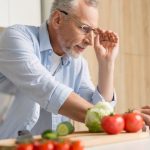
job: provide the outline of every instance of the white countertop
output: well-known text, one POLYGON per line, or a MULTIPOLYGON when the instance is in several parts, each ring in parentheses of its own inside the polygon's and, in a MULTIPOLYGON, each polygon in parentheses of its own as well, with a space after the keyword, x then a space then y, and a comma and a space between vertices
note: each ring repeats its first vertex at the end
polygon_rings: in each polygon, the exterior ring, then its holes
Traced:
POLYGON ((134 150, 132 149, 139 150, 150 150, 150 137, 148 138, 137 140, 132 141, 117 143, 111 144, 99 146, 88 148, 84 149, 87 150, 134 150))

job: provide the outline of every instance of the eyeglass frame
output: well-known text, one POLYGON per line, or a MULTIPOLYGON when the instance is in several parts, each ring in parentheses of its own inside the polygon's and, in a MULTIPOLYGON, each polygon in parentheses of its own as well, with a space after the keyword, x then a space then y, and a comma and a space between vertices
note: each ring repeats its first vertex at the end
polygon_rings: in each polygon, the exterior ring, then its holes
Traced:
POLYGON ((86 34, 89 34, 92 30, 96 35, 97 31, 97 28, 93 28, 90 26, 81 22, 76 18, 72 15, 69 15, 69 13, 63 10, 57 9, 58 11, 66 15, 68 15, 77 23, 79 28, 86 34), (83 28, 88 27, 88 30, 87 31, 83 28))

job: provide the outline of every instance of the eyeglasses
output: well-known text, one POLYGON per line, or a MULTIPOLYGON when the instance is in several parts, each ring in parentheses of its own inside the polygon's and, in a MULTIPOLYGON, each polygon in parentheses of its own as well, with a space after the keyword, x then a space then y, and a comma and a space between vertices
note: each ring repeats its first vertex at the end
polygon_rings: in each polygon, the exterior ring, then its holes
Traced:
POLYGON ((82 30, 84 34, 87 34, 91 32, 92 31, 96 34, 97 33, 97 29, 96 28, 92 28, 92 27, 86 24, 81 23, 78 19, 77 21, 77 17, 76 19, 73 15, 69 15, 69 13, 65 11, 59 9, 57 10, 66 15, 68 15, 77 23, 78 27, 82 30))

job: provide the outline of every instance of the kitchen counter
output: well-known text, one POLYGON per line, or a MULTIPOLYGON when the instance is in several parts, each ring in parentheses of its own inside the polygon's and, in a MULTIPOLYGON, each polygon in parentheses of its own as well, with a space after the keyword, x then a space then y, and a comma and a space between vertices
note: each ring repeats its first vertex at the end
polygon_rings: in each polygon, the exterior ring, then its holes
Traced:
MULTIPOLYGON (((63 137, 72 140, 80 140, 83 144, 85 146, 85 150, 133 150, 134 147, 135 149, 136 150, 149 150, 150 148, 150 132, 148 131, 144 132, 132 133, 128 133, 124 132, 120 134, 116 135, 108 135, 105 133, 89 133, 85 131, 81 131, 83 132, 76 132, 67 136, 63 137)), ((6 140, 0 140, 0 145, 5 145, 9 146, 14 144, 16 140, 12 139, 8 139, 6 140)), ((35 138, 40 138, 40 136, 36 136, 35 138)))
POLYGON ((95 146, 84 149, 87 150, 134 150, 132 149, 139 150, 150 150, 150 137, 147 138, 138 140, 137 140, 122 142, 111 144, 104 145, 100 146, 95 146))

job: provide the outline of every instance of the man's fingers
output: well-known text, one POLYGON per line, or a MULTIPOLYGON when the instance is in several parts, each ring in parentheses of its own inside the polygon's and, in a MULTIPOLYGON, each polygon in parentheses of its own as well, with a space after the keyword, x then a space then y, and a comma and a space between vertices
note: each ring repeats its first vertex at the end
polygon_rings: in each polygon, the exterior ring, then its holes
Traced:
POLYGON ((103 42, 105 38, 104 32, 106 31, 99 29, 98 28, 99 40, 100 44, 102 40, 103 42))
POLYGON ((118 43, 119 39, 118 35, 117 34, 114 38, 114 42, 117 43, 118 43))
POLYGON ((106 45, 99 42, 99 34, 97 34, 94 39, 94 46, 95 52, 97 56, 99 55, 104 56, 106 54, 106 50, 104 46, 106 45))
POLYGON ((150 115, 150 109, 141 109, 141 112, 145 114, 150 115))
POLYGON ((100 38, 100 42, 105 41, 116 43, 118 42, 118 35, 117 34, 113 32, 108 30, 108 31, 103 30, 99 29, 96 30, 98 31, 100 38))
POLYGON ((150 128, 150 116, 146 114, 142 113, 141 114, 141 115, 143 118, 147 126, 148 125, 150 128))
POLYGON ((116 33, 112 32, 111 31, 110 37, 111 35, 111 41, 115 43, 117 43, 119 38, 118 39, 118 35, 116 33))
POLYGON ((108 36, 110 37, 109 40, 110 42, 117 43, 118 41, 118 40, 117 36, 112 35, 108 36))
POLYGON ((143 106, 142 109, 150 109, 150 105, 145 105, 147 106, 143 106))
POLYGON ((100 44, 99 41, 99 37, 100 39, 99 34, 97 34, 94 38, 94 45, 95 49, 97 46, 98 48, 100 44))

